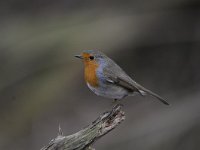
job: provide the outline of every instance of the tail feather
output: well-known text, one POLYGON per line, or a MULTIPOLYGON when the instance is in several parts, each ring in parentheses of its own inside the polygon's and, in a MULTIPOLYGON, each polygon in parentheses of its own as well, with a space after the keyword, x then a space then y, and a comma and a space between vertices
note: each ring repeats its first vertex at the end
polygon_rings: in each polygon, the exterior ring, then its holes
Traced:
POLYGON ((144 95, 148 94, 156 98, 166 105, 170 105, 168 102, 161 97, 155 93, 145 88, 139 84, 135 82, 134 81, 134 86, 142 96, 146 96, 144 95))
MULTIPOLYGON (((157 98, 159 100, 166 105, 170 105, 168 102, 161 97, 155 93, 154 93, 151 91, 147 89, 143 89, 144 92, 152 96, 157 98)), ((144 95, 143 93, 142 95, 144 95)))

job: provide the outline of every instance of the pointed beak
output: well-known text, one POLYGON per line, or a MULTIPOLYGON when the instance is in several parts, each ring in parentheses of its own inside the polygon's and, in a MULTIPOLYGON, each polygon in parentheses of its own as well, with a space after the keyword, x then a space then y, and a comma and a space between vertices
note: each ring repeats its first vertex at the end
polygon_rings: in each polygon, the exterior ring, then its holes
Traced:
POLYGON ((82 59, 84 58, 80 55, 75 55, 76 58, 82 59))

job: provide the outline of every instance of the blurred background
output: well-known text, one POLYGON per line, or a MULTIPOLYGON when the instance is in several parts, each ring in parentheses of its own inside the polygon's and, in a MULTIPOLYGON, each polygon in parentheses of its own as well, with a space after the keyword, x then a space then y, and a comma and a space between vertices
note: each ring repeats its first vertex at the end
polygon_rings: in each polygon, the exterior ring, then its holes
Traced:
POLYGON ((98 150, 161 150, 200 150, 200 32, 200 4, 198 0, 128 0, 124 1, 114 0, 107 1, 77 0, 1 0, 0 5, 0 129, 0 149, 9 150, 36 150, 41 148, 57 136, 59 123, 65 135, 75 133, 93 121, 103 112, 111 108, 112 101, 95 95, 87 88, 83 80, 83 66, 80 60, 74 58, 75 55, 86 49, 99 49, 111 57, 132 77, 139 83, 164 97, 172 105, 168 107, 151 97, 142 97, 138 96, 125 98, 122 102, 126 113, 126 120, 115 130, 98 141, 94 146, 98 150))

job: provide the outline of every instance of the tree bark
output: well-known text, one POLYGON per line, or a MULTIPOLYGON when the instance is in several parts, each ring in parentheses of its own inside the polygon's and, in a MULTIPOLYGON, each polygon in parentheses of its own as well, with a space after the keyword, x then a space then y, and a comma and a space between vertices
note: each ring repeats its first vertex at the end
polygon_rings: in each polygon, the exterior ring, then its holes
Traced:
POLYGON ((121 110, 122 106, 123 105, 118 104, 113 107, 112 110, 105 112, 101 115, 90 125, 74 134, 67 136, 63 136, 63 134, 60 127, 59 128, 59 132, 58 136, 54 139, 46 146, 41 149, 42 150, 93 150, 95 149, 91 148, 91 145, 100 138, 108 133, 121 123, 121 122, 125 120, 125 116, 123 111, 121 110))

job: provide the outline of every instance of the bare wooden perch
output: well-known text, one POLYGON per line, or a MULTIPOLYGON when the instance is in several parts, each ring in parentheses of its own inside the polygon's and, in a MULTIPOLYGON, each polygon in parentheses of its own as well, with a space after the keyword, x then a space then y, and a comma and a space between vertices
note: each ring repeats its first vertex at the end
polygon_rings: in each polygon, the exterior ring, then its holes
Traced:
POLYGON ((112 108, 112 110, 106 112, 99 116, 92 124, 88 126, 84 129, 74 134, 67 136, 63 136, 63 134, 60 127, 59 128, 59 135, 54 139, 46 146, 41 149, 42 150, 84 150, 88 149, 92 150, 92 148, 90 146, 97 140, 101 137, 108 133, 112 130, 124 120, 125 120, 125 116, 123 111, 121 109, 122 106, 118 104, 112 108))

